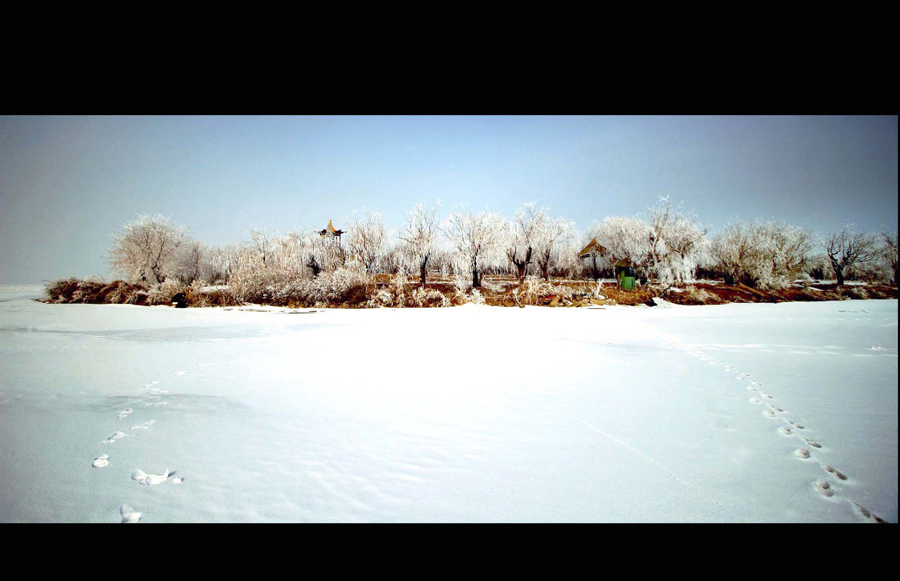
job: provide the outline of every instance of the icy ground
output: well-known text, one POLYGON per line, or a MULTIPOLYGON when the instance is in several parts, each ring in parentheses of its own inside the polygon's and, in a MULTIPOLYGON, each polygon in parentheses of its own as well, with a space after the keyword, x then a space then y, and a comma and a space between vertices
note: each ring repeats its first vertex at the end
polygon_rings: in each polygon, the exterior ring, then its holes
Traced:
POLYGON ((392 310, 188 309, 110 305, 44 305, 0 287, 0 521, 182 522, 189 521, 586 521, 841 522, 898 521, 898 306, 895 300, 676 307, 623 307, 576 309, 473 307, 392 310))

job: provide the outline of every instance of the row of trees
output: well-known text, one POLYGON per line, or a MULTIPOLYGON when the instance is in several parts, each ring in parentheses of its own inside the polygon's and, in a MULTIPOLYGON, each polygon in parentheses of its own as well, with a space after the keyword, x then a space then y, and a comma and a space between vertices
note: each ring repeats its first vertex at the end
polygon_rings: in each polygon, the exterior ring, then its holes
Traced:
POLYGON ((416 275, 423 288, 429 275, 455 276, 478 288, 485 273, 501 273, 515 276, 520 283, 529 275, 549 280, 551 276, 577 278, 586 275, 577 251, 594 238, 606 251, 600 258, 607 275, 615 264, 626 262, 635 266, 643 283, 652 280, 671 286, 702 276, 722 278, 728 284, 742 283, 759 288, 778 288, 810 273, 835 277, 841 286, 849 277, 897 281, 897 235, 853 232, 849 226, 820 238, 800 227, 773 221, 733 221, 719 234, 712 237, 694 214, 663 199, 638 217, 610 217, 595 223, 580 237, 573 221, 555 216, 532 201, 519 207, 512 219, 487 211, 471 212, 464 206, 442 219, 440 202, 430 207, 420 202, 405 217, 405 224, 394 234, 388 229, 381 215, 373 210, 354 214, 346 229, 347 243, 342 246, 310 228, 279 234, 274 231, 253 229, 245 242, 224 247, 211 247, 189 237, 187 229, 165 217, 144 215, 126 224, 114 236, 108 259, 113 269, 131 282, 148 287, 173 279, 186 284, 198 281, 230 285, 233 290, 271 288, 340 271, 353 272, 367 279, 379 273, 416 275))

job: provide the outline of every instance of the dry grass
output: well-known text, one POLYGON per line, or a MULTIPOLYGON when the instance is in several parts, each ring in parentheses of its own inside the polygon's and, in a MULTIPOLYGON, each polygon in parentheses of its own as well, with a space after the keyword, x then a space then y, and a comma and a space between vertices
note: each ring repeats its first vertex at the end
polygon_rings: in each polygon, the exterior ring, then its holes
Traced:
POLYGON ((116 304, 134 304, 141 305, 148 304, 148 293, 139 287, 122 281, 116 281, 109 283, 83 281, 73 278, 56 280, 47 284, 45 289, 48 296, 47 302, 60 303, 116 304))

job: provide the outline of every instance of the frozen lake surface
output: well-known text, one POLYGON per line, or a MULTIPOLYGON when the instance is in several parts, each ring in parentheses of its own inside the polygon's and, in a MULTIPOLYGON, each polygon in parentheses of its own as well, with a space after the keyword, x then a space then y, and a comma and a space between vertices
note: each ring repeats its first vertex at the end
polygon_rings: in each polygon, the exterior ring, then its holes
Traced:
POLYGON ((0 287, 0 522, 84 522, 582 521, 595 522, 867 522, 875 517, 898 522, 898 306, 896 300, 645 308, 618 307, 579 309, 465 307, 391 310, 185 309, 115 305, 47 305, 28 300, 34 289, 0 287))

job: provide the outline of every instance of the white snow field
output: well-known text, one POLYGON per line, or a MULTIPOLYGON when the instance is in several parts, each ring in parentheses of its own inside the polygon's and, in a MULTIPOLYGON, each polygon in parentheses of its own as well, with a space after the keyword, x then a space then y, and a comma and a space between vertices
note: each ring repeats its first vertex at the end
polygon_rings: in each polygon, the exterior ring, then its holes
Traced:
POLYGON ((896 300, 685 307, 531 308, 468 307, 394 310, 186 309, 113 305, 48 305, 0 288, 0 522, 395 522, 521 521, 530 522, 847 522, 898 521, 898 305, 896 300))

